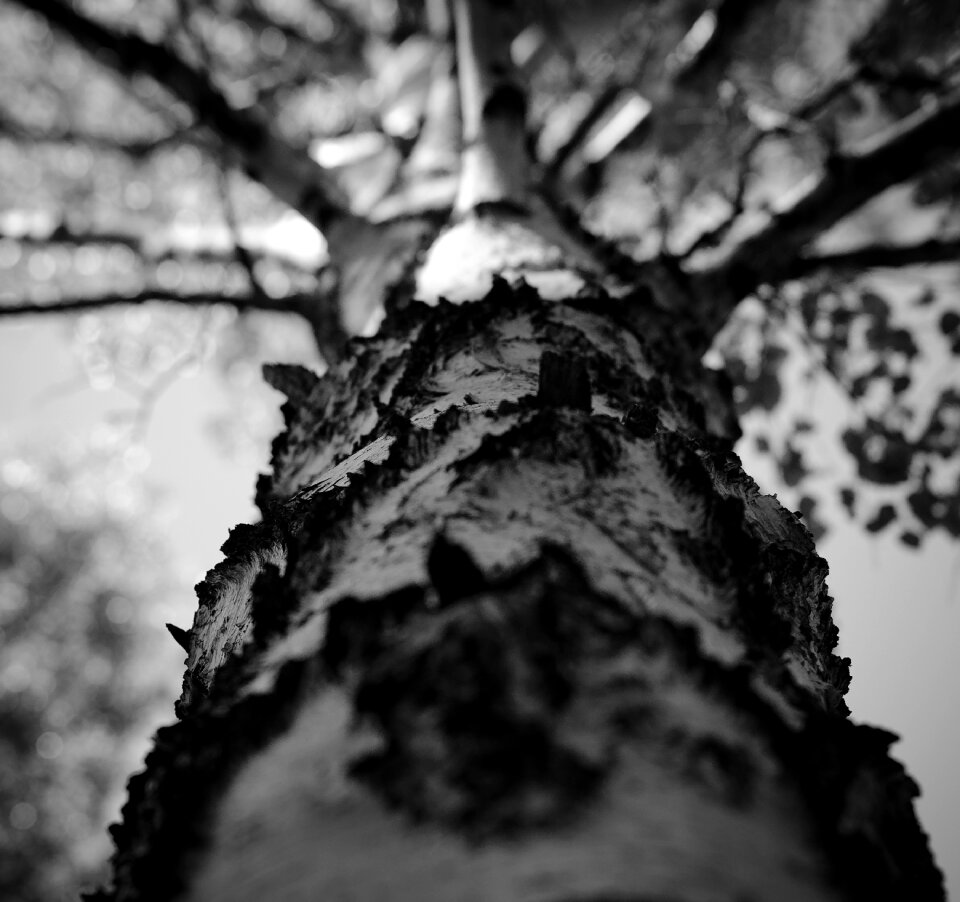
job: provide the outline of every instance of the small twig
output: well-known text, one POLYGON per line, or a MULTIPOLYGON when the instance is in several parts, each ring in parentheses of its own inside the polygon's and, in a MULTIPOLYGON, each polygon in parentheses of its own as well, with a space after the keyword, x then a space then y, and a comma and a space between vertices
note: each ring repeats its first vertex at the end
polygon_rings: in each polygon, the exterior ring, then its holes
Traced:
POLYGON ((546 164, 544 175, 546 180, 552 180, 557 178, 565 165, 583 144, 594 127, 605 115, 619 95, 622 88, 619 83, 613 83, 604 87, 592 100, 589 108, 562 145, 558 148, 553 156, 546 164))
POLYGON ((230 232, 235 257, 246 273, 251 290, 254 295, 266 299, 268 296, 258 276, 255 268, 256 262, 252 254, 243 241, 240 234, 240 226, 231 190, 229 169, 222 168, 218 175, 218 181, 226 226, 230 232))
POLYGON ((198 349, 199 334, 194 340, 194 346, 188 350, 156 377, 152 383, 140 392, 131 425, 130 441, 141 444, 145 439, 148 428, 157 404, 163 394, 180 378, 181 374, 199 359, 200 353, 198 349))
MULTIPOLYGON (((721 223, 700 235, 682 255, 683 260, 703 250, 718 247, 727 237, 745 210, 746 192, 752 172, 753 159, 765 141, 773 137, 788 136, 811 126, 810 120, 821 112, 833 101, 848 90, 856 81, 859 70, 849 66, 843 73, 794 109, 782 114, 783 123, 770 127, 762 128, 754 124, 747 136, 746 145, 740 155, 736 184, 733 197, 729 199, 730 211, 721 223)), ((835 154, 836 148, 831 145, 830 151, 835 154)))
POLYGON ((188 293, 152 288, 130 293, 110 293, 78 297, 68 297, 50 303, 22 302, 7 304, 0 303, 0 318, 29 315, 52 314, 101 309, 121 305, 133 305, 151 302, 175 303, 190 306, 201 306, 217 304, 229 305, 242 312, 257 310, 282 313, 295 313, 306 317, 305 308, 318 302, 314 294, 293 294, 274 299, 251 294, 226 294, 211 292, 188 293))
MULTIPOLYGON (((45 248, 51 246, 81 247, 116 246, 128 248, 145 261, 156 262, 170 259, 183 263, 226 265, 235 262, 236 258, 234 251, 207 246, 187 247, 161 241, 162 237, 116 230, 78 230, 61 221, 54 229, 46 231, 12 229, 0 227, 0 241, 12 242, 26 248, 45 248)), ((289 271, 306 275, 312 274, 313 270, 282 255, 265 251, 251 252, 254 263, 270 263, 289 271)))
POLYGON ((798 256, 787 265, 784 271, 784 278, 800 278, 820 270, 846 271, 882 268, 895 268, 942 263, 960 264, 960 235, 950 238, 926 240, 911 244, 896 244, 880 243, 862 246, 842 251, 806 256, 798 256))
POLYGON ((712 309, 703 310, 706 337, 712 337, 738 302, 762 283, 776 284, 789 277, 803 249, 837 222, 888 188, 912 178, 955 154, 960 142, 960 91, 956 91, 932 108, 922 108, 858 148, 831 157, 821 173, 799 186, 794 200, 752 232, 725 250, 697 272, 707 296, 713 298, 712 309))
POLYGON ((177 128, 160 137, 137 140, 122 140, 110 135, 90 132, 68 126, 62 126, 52 129, 38 129, 17 120, 4 110, 0 114, 0 134, 11 139, 36 145, 50 144, 57 145, 62 144, 81 145, 100 151, 121 153, 139 161, 172 145, 187 144, 199 145, 203 143, 199 135, 190 128, 177 128))
MULTIPOLYGON (((245 271, 251 290, 255 296, 266 299, 267 295, 256 273, 254 261, 250 252, 242 240, 240 233, 240 226, 231 190, 229 164, 224 151, 222 164, 218 172, 217 180, 225 222, 231 237, 235 257, 245 271)), ((180 13, 182 29, 202 65, 209 73, 213 73, 213 58, 206 43, 193 27, 191 6, 193 0, 176 0, 180 13)))
MULTIPOLYGON (((545 163, 544 178, 548 183, 557 179, 569 161, 583 149, 598 123, 602 121, 624 91, 633 90, 627 86, 640 82, 649 63, 649 52, 656 34, 656 28, 647 26, 643 33, 643 46, 638 50, 631 50, 629 58, 634 60, 633 66, 616 81, 603 86, 591 101, 590 106, 565 141, 545 163)), ((624 34, 615 39, 606 51, 614 56, 626 56, 622 46, 629 40, 634 40, 632 30, 626 29, 624 34)), ((586 83, 587 79, 576 65, 574 55, 574 66, 575 84, 586 83)))
POLYGON ((724 220, 715 227, 704 232, 682 253, 683 260, 704 249, 718 246, 727 236, 745 210, 746 193, 753 170, 753 158, 766 138, 773 134, 773 131, 761 131, 752 136, 747 146, 741 155, 737 171, 737 179, 732 197, 727 198, 730 208, 724 220))

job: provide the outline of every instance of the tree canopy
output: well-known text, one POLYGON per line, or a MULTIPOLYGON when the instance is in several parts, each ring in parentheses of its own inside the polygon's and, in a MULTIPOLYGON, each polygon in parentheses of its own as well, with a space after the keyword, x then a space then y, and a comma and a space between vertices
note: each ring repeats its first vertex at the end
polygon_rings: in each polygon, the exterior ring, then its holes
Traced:
MULTIPOLYGON (((952 451, 960 444, 960 391, 955 376, 960 337, 955 289, 957 252, 958 16, 951 3, 866 0, 842 4, 705 0, 569 3, 524 4, 510 48, 538 194, 576 220, 627 279, 640 278, 652 262, 666 262, 708 286, 715 310, 699 310, 708 339, 727 322, 713 351, 737 385, 742 412, 778 410, 777 428, 758 430, 756 446, 772 456, 815 532, 844 509, 872 532, 896 527, 903 543, 916 546, 931 529, 960 535, 960 506, 952 451), (849 406, 834 438, 810 415, 781 404, 784 376, 812 385, 825 380, 838 388, 849 406)), ((422 247, 457 207, 462 113, 453 88, 449 17, 444 2, 272 2, 258 0, 85 3, 19 0, 3 7, 5 96, 0 100, 0 151, 4 157, 0 260, 6 274, 0 316, 163 302, 295 314, 308 322, 325 357, 336 358, 346 335, 374 328, 383 293, 406 278, 422 247)), ((177 353, 154 351, 153 362, 165 373, 177 353)))

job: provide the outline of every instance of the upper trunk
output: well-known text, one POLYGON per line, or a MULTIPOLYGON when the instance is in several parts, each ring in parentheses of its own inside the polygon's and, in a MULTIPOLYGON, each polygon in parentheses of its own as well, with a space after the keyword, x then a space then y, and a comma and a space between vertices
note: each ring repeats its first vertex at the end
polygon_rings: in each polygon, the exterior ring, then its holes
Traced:
POLYGON ((227 558, 201 586, 179 723, 162 731, 145 773, 134 780, 118 842, 114 898, 437 900, 939 899, 943 889, 911 807, 916 787, 886 752, 893 736, 846 720, 847 662, 836 658, 825 565, 796 517, 759 492, 732 452, 732 404, 722 382, 669 343, 671 301, 646 289, 615 301, 598 289, 550 302, 526 286, 496 281, 486 298, 463 306, 394 303, 380 336, 357 343, 352 360, 320 381, 301 368, 270 367, 268 379, 288 394, 286 431, 275 442, 273 473, 258 486, 264 524, 236 529, 225 547, 227 558))

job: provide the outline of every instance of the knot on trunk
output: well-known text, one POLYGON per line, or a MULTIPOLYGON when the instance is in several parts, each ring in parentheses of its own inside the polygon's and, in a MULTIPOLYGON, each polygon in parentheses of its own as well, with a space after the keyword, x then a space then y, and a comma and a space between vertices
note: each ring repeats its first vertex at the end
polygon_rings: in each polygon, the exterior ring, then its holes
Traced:
POLYGON ((592 404, 591 395, 591 382, 585 358, 580 355, 569 353, 559 353, 547 350, 541 357, 537 398, 539 405, 547 407, 569 407, 590 412, 592 404))

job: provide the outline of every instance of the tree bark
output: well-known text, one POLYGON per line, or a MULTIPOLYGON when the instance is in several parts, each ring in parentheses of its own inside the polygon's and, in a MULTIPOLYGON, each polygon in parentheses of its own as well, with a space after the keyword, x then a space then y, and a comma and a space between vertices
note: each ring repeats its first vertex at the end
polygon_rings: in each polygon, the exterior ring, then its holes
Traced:
POLYGON ((731 449, 737 433, 728 386, 685 354, 662 286, 614 299, 597 287, 551 301, 524 284, 498 280, 471 303, 424 305, 396 291, 380 334, 355 343, 348 360, 321 380, 301 367, 269 366, 266 378, 287 395, 285 431, 274 442, 272 470, 257 486, 263 523, 233 530, 222 561, 201 584, 178 723, 161 730, 144 772, 136 777, 116 836, 115 882, 101 900, 537 900, 928 900, 944 898, 940 878, 912 809, 916 786, 887 752, 892 734, 850 722, 842 697, 849 681, 848 661, 837 658, 825 564, 796 516, 759 492, 731 449))

